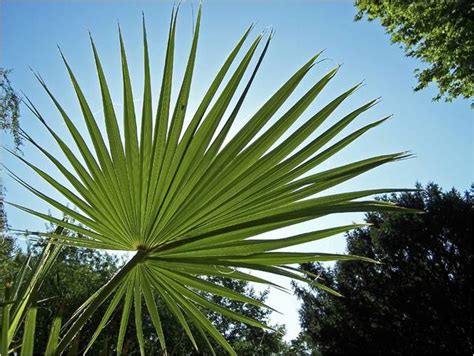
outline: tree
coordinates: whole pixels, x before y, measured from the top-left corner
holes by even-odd
[[[301,356],[319,356],[322,354],[317,350],[309,346],[312,344],[310,339],[308,335],[304,332],[300,332],[296,338],[291,341],[288,347],[289,348],[288,355]]]
[[[15,147],[18,148],[21,144],[20,126],[19,122],[20,114],[20,105],[21,99],[15,90],[14,90],[8,77],[11,71],[0,67],[0,130],[9,130],[9,131],[13,138]]]
[[[460,96],[468,99],[474,97],[474,8],[470,0],[450,0],[428,1],[420,0],[408,1],[368,0],[356,0],[355,4],[359,11],[356,16],[356,20],[360,20],[365,16],[371,21],[378,18],[391,37],[391,41],[404,47],[406,55],[419,59],[428,65],[424,70],[416,69],[415,73],[418,83],[414,89],[416,91],[426,88],[430,83],[435,83],[439,89],[438,95],[434,97],[434,101],[444,97],[446,101],[451,101]]]
[[[404,193],[383,198],[404,206],[421,210],[426,213],[417,215],[410,214],[396,215],[384,213],[368,214],[365,220],[372,225],[347,234],[347,249],[349,253],[370,256],[382,264],[371,264],[354,262],[338,263],[332,268],[326,268],[316,264],[310,264],[303,267],[321,276],[322,280],[343,294],[344,298],[337,298],[295,285],[296,294],[302,301],[300,319],[304,334],[311,340],[313,348],[325,354],[411,354],[463,353],[472,352],[473,343],[472,336],[472,223],[474,215],[474,189],[462,195],[455,190],[444,192],[435,184],[428,184],[424,190],[410,193]]]

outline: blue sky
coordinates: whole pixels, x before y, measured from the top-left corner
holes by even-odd
[[[403,50],[392,44],[378,22],[352,21],[356,12],[351,1],[269,0],[252,1],[206,0],[204,4],[201,34],[189,112],[196,106],[223,60],[248,26],[255,21],[254,37],[263,29],[273,28],[276,32],[269,51],[236,124],[237,129],[300,65],[323,48],[326,60],[316,65],[290,100],[286,108],[318,79],[337,64],[344,64],[338,74],[301,119],[307,118],[337,95],[363,80],[365,85],[337,110],[324,128],[349,111],[374,98],[381,96],[383,101],[361,117],[347,132],[392,113],[392,118],[325,164],[323,169],[378,154],[409,150],[416,154],[414,158],[383,167],[343,185],[337,191],[382,187],[413,187],[416,181],[423,183],[433,181],[445,188],[467,189],[474,180],[473,112],[468,101],[460,99],[450,103],[430,101],[437,91],[433,86],[416,94],[412,90],[416,83],[412,70],[423,65],[416,60],[404,57]],[[124,33],[138,109],[142,83],[141,12],[145,13],[149,38],[155,99],[160,81],[169,16],[174,2],[167,1],[18,1],[1,2],[1,67],[14,69],[11,79],[15,87],[28,95],[53,127],[67,135],[61,120],[30,71],[29,66],[40,73],[81,128],[80,112],[56,47],[61,47],[78,77],[93,110],[101,118],[101,104],[87,32],[91,31],[98,47],[118,111],[122,101],[117,29],[118,20]],[[175,73],[177,81],[181,79],[191,37],[193,12],[190,1],[182,1],[179,23]],[[282,316],[275,315],[271,321],[287,324],[288,340],[298,334],[297,300],[292,296],[271,290],[269,303],[284,312]],[[333,216],[276,232],[279,236],[326,226],[361,221],[362,215]],[[13,183],[2,173],[9,200],[44,211],[50,208]],[[22,127],[52,152],[58,152],[44,130],[27,111],[23,110]],[[46,192],[61,199],[58,194],[41,182],[15,160],[2,152],[2,162]],[[44,229],[44,222],[8,208],[9,223],[13,228]],[[343,235],[303,246],[299,250],[343,252],[345,247]],[[33,149],[27,145],[23,150],[25,157],[46,169],[54,169]],[[11,147],[11,139],[2,133],[2,144]],[[194,15],[198,5],[194,2]]]

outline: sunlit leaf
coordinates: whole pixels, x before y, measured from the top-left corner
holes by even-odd
[[[156,300],[161,299],[198,349],[189,324],[193,324],[213,352],[209,336],[231,354],[235,354],[230,345],[206,317],[204,311],[216,312],[240,322],[263,328],[267,326],[214,304],[206,296],[212,294],[261,307],[266,305],[209,281],[205,277],[216,276],[260,283],[279,288],[270,278],[262,278],[247,271],[258,271],[306,282],[335,295],[340,295],[317,279],[291,265],[303,262],[353,260],[377,262],[363,256],[289,251],[292,247],[338,234],[361,226],[355,224],[306,232],[287,237],[278,237],[273,231],[336,213],[380,211],[412,212],[389,203],[368,198],[374,195],[398,191],[402,189],[373,189],[324,195],[325,191],[381,165],[410,157],[405,152],[373,156],[328,169],[320,169],[321,165],[370,130],[383,123],[387,117],[362,125],[341,138],[336,137],[377,102],[378,98],[361,105],[339,118],[332,118],[360,87],[357,83],[326,103],[319,102],[319,95],[339,71],[339,66],[321,75],[308,90],[296,99],[293,95],[318,62],[321,52],[306,60],[245,122],[240,112],[255,80],[273,39],[273,32],[258,34],[246,50],[241,51],[253,27],[247,29],[217,72],[195,112],[191,113],[188,106],[193,90],[193,75],[198,69],[201,7],[198,12],[190,49],[181,83],[176,83],[174,67],[176,54],[178,6],[171,14],[163,71],[156,113],[152,111],[152,81],[147,36],[143,19],[144,84],[141,117],[137,116],[125,43],[119,28],[121,71],[123,86],[123,125],[119,124],[98,47],[91,41],[103,107],[104,125],[94,115],[76,76],[63,53],[62,57],[80,107],[87,131],[81,132],[40,76],[36,76],[59,112],[72,138],[65,138],[54,130],[55,124],[47,122],[28,98],[26,104],[50,134],[64,156],[64,160],[46,149],[34,138],[25,133],[25,138],[55,166],[62,177],[55,177],[12,152],[41,178],[60,193],[61,198],[53,198],[12,172],[12,177],[25,188],[63,213],[75,219],[75,224],[39,211],[12,203],[17,208],[82,235],[83,238],[37,232],[35,236],[49,240],[52,244],[101,249],[133,251],[137,252],[112,279],[80,306],[61,331],[55,354],[65,351],[91,316],[104,302],[109,305],[88,346],[89,348],[118,307],[123,309],[116,344],[117,354],[121,354],[133,306],[135,323],[141,354],[145,354],[142,314],[149,314],[162,348],[167,349]],[[174,84],[178,88],[176,100],[172,102]],[[232,134],[235,122],[242,126]],[[254,238],[268,232],[270,237]],[[328,130],[320,130],[323,124],[328,124]],[[70,208],[66,202],[71,202],[77,209]],[[312,108],[315,100],[320,109]],[[75,151],[69,142],[78,146]]]

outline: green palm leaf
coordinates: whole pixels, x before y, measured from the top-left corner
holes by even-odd
[[[5,286],[5,292],[4,299],[0,301],[0,308],[2,321],[0,325],[0,354],[6,355],[10,352],[10,348],[20,330],[23,324],[23,333],[21,354],[30,355],[33,353],[36,315],[37,311],[36,298],[46,275],[54,263],[62,247],[53,243],[48,243],[43,248],[41,253],[33,264],[32,255],[24,259],[20,269],[12,282],[8,282]],[[62,236],[64,227],[57,227],[55,230],[55,236]],[[57,339],[52,338],[50,350],[54,350]],[[59,328],[57,332],[59,336]]]
[[[338,294],[291,265],[306,262],[356,259],[376,262],[365,257],[317,253],[281,252],[277,250],[328,237],[361,226],[352,225],[320,230],[279,239],[249,239],[260,234],[334,213],[377,211],[407,211],[386,202],[358,199],[401,189],[377,189],[328,195],[320,195],[326,190],[381,165],[409,157],[406,152],[377,156],[323,171],[312,171],[366,132],[382,123],[385,118],[369,124],[328,146],[323,148],[360,115],[377,103],[376,98],[348,114],[310,141],[305,142],[360,85],[349,88],[308,119],[289,136],[282,139],[336,74],[339,66],[325,74],[292,106],[268,125],[314,65],[320,53],[310,59],[285,82],[233,137],[228,136],[266,54],[274,33],[269,34],[260,53],[256,59],[264,34],[258,35],[232,70],[232,66],[254,26],[247,29],[218,72],[186,128],[184,124],[198,49],[201,9],[198,14],[187,65],[174,107],[171,102],[178,9],[174,9],[171,16],[162,82],[155,119],[152,110],[150,64],[145,24],[143,20],[144,70],[143,106],[140,126],[137,121],[125,45],[119,28],[120,55],[122,62],[123,94],[123,140],[97,47],[91,39],[103,104],[106,134],[102,133],[71,67],[61,52],[93,146],[87,146],[87,141],[39,75],[38,79],[60,113],[78,149],[78,157],[45,120],[29,99],[26,104],[53,137],[74,171],[68,171],[66,165],[24,132],[24,137],[49,159],[75,190],[70,190],[53,177],[22,158],[17,157],[77,207],[77,211],[43,193],[12,173],[13,177],[28,190],[80,223],[74,224],[25,207],[12,204],[25,211],[83,235],[85,240],[54,234],[37,233],[55,243],[90,248],[136,251],[136,255],[102,288],[87,300],[64,326],[56,354],[64,351],[97,308],[108,300],[110,304],[90,343],[90,347],[115,310],[122,304],[122,316],[116,350],[120,354],[133,305],[140,352],[144,353],[144,336],[141,329],[143,311],[148,311],[164,351],[166,344],[155,298],[162,299],[197,348],[189,323],[206,338],[211,336],[230,353],[235,354],[231,347],[206,318],[203,310],[217,312],[241,322],[260,327],[266,326],[216,305],[204,297],[205,293],[211,293],[247,303],[268,307],[259,302],[207,281],[205,276],[218,276],[262,283],[277,287],[273,282],[244,272],[238,268],[256,270],[307,282],[331,293]],[[254,68],[245,84],[246,73],[252,64]],[[238,98],[234,107],[229,107],[234,98]],[[241,84],[245,89],[237,95]]]

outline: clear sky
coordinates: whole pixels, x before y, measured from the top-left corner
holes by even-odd
[[[411,150],[417,157],[380,168],[343,185],[336,191],[342,191],[378,187],[412,187],[418,181],[424,184],[432,180],[445,188],[467,189],[474,180],[474,117],[469,102],[462,99],[449,103],[430,101],[436,93],[434,86],[418,93],[411,91],[416,83],[412,70],[423,65],[414,59],[404,57],[403,50],[392,44],[378,22],[352,21],[356,12],[351,1],[283,0],[250,1],[206,0],[204,4],[201,34],[189,113],[196,106],[220,65],[243,32],[253,22],[257,22],[253,36],[270,26],[277,32],[236,125],[238,128],[300,65],[323,48],[326,60],[316,65],[290,100],[290,104],[328,70],[342,63],[342,69],[302,118],[307,118],[337,95],[364,79],[365,85],[334,113],[329,123],[333,123],[345,113],[376,97],[382,96],[382,102],[359,119],[346,132],[392,113],[394,117],[333,158],[324,168],[335,166],[379,154]],[[158,94],[169,17],[173,1],[41,1],[3,0],[1,4],[1,67],[14,69],[11,79],[16,89],[24,91],[35,103],[51,125],[62,134],[67,135],[59,116],[29,70],[29,65],[40,73],[77,123],[81,123],[80,112],[56,47],[60,45],[70,62],[90,102],[92,110],[101,118],[101,102],[87,32],[91,31],[98,47],[117,108],[121,106],[122,94],[117,29],[117,20],[121,25],[126,43],[136,100],[140,98],[142,83],[141,12],[146,16],[153,70],[154,95]],[[285,323],[288,329],[287,340],[295,337],[299,331],[297,310],[299,302],[291,295],[271,290],[268,303],[284,313],[272,316],[272,322]],[[192,14],[191,1],[182,1],[179,23],[175,73],[177,80],[181,79],[192,32]],[[280,236],[363,220],[360,214],[331,217],[275,232],[273,236]],[[7,199],[46,212],[51,208],[16,185],[2,172],[2,180],[7,189]],[[27,111],[23,110],[21,120],[23,128],[50,150],[59,153],[45,131]],[[10,225],[14,228],[44,230],[44,222],[9,208],[7,212]],[[2,162],[46,192],[60,199],[59,195],[2,151]],[[343,235],[317,243],[307,244],[296,250],[343,252],[345,247]],[[27,146],[22,149],[26,158],[46,169],[54,169],[33,149]],[[2,143],[11,148],[11,139],[2,133]],[[194,1],[194,16],[197,5]]]

